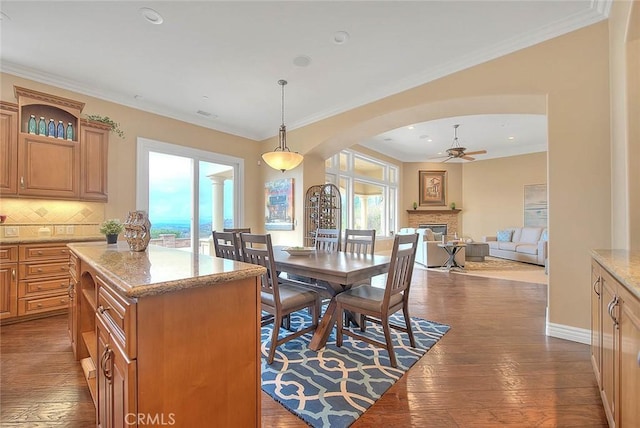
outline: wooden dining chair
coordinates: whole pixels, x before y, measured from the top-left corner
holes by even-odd
[[[324,251],[340,251],[340,229],[328,229],[320,228],[316,230],[315,239],[315,245],[316,249]]]
[[[237,234],[230,232],[226,232],[213,231],[212,234],[216,257],[239,261],[241,261],[240,248]]]
[[[241,233],[241,248],[243,256],[245,262],[264,266],[268,271],[261,276],[261,309],[273,316],[262,320],[262,326],[273,322],[274,326],[268,356],[268,365],[273,362],[276,349],[279,345],[316,329],[318,325],[320,310],[320,301],[318,295],[315,291],[307,289],[291,280],[279,277],[276,269],[270,234],[265,235]],[[312,324],[308,326],[283,337],[279,338],[280,327],[285,316],[305,308],[310,308],[312,315]]]
[[[346,229],[343,249],[344,252],[359,254],[367,254],[374,255],[376,230],[372,229],[361,230],[357,229]]]
[[[336,343],[338,347],[342,346],[344,334],[388,350],[391,367],[397,367],[396,357],[391,340],[390,327],[407,333],[412,347],[415,347],[415,341],[411,327],[411,322],[409,312],[409,294],[418,239],[418,234],[396,235],[394,242],[385,289],[364,285],[352,288],[336,296],[338,320]],[[385,339],[385,343],[380,342],[343,327],[343,314],[344,310],[352,311],[363,315],[364,321],[369,320],[382,325]],[[405,326],[390,323],[389,316],[402,309],[405,321]]]

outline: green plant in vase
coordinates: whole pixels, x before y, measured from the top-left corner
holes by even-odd
[[[118,235],[124,231],[124,226],[119,219],[110,219],[105,221],[101,224],[99,232],[106,236],[108,244],[113,244],[117,243]]]
[[[413,209],[416,210],[418,206],[417,202],[413,202]]]

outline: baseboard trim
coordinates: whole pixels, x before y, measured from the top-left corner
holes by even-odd
[[[580,328],[559,324],[547,322],[546,325],[546,335],[549,336],[572,341],[585,344],[590,345],[591,341],[591,331],[587,329]]]

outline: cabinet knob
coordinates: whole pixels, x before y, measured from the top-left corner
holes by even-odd
[[[25,187],[25,185],[24,176],[21,176],[20,179],[20,186],[23,190]]]
[[[44,253],[40,250],[38,251],[37,252],[38,255],[42,255]]]
[[[37,307],[40,308],[42,307],[42,304],[37,304]]]
[[[42,268],[38,268],[37,271],[38,272],[42,272]]]
[[[62,254],[66,254],[67,252],[68,251],[64,249],[62,250],[61,251]]]
[[[62,271],[66,271],[68,268],[64,266],[61,266],[60,269]]]
[[[40,290],[42,289],[42,286],[37,286],[37,289]]]
[[[65,288],[69,286],[69,284],[67,283],[61,283],[60,286],[61,288]]]
[[[61,298],[60,303],[66,304],[67,302],[67,300],[66,299],[62,299]]]

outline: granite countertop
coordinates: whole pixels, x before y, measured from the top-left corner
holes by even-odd
[[[119,293],[128,298],[136,298],[172,292],[187,288],[208,286],[258,276],[267,271],[264,267],[190,252],[151,245],[143,252],[130,251],[127,243],[121,242],[117,244],[108,245],[104,243],[73,243],[68,245],[80,258],[98,271]]]
[[[620,250],[598,249],[592,251],[592,256],[615,278],[621,283],[633,294],[640,300],[640,251]]]
[[[67,236],[62,235],[62,236],[31,237],[15,237],[8,238],[4,237],[0,238],[0,245],[32,244],[36,243],[47,243],[70,242],[81,242],[104,241],[106,240],[104,235],[76,236],[69,235]]]

